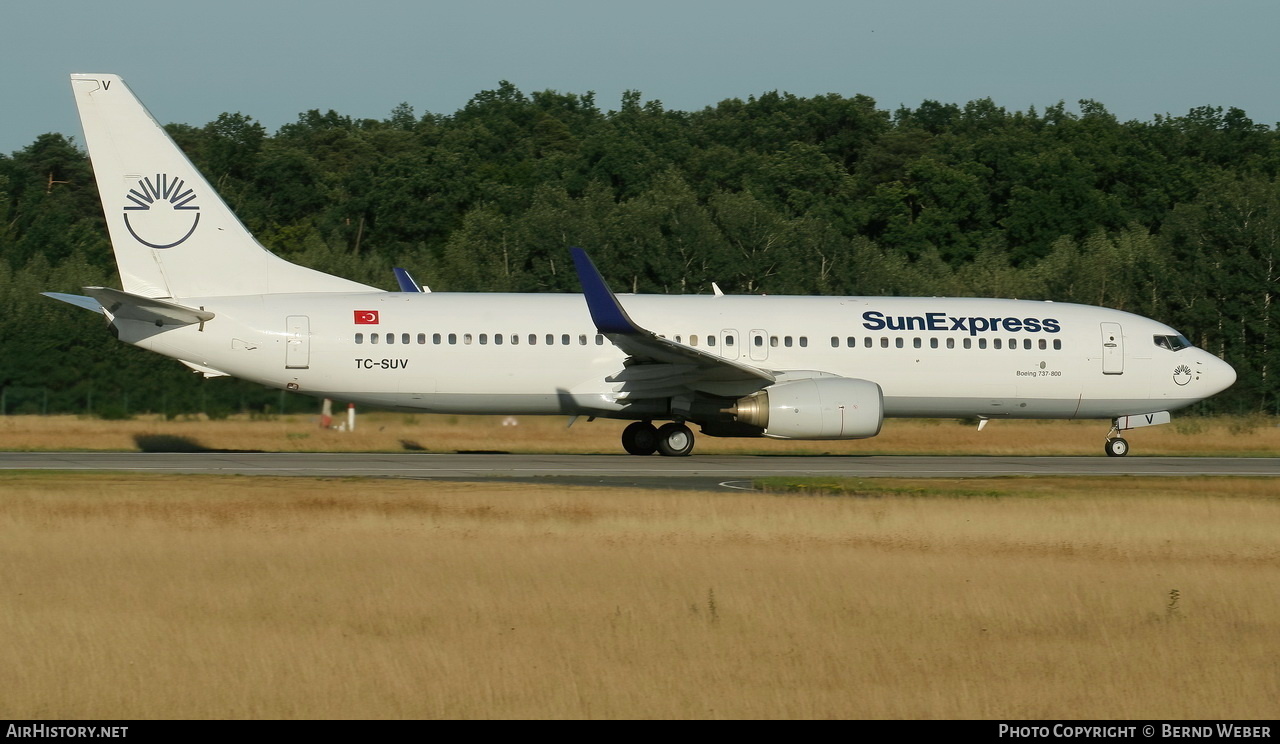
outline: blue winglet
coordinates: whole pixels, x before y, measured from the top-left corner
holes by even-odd
[[[570,250],[590,314],[599,332],[606,334],[612,333],[623,334],[641,334],[645,332],[633,322],[622,307],[585,251],[578,247],[571,247]]]
[[[399,267],[393,267],[393,273],[399,286],[401,292],[420,293],[424,290],[415,282],[407,270]]]

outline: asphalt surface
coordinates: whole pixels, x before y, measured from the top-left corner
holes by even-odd
[[[441,454],[297,453],[246,453],[217,451],[192,453],[82,452],[0,452],[0,470],[110,471],[334,477],[362,476],[475,481],[506,481],[681,489],[749,488],[751,478],[770,476],[922,477],[972,477],[1058,475],[1091,476],[1188,476],[1211,475],[1280,477],[1280,458],[1102,457],[778,456],[698,456],[674,458],[615,455],[535,455],[492,453]]]

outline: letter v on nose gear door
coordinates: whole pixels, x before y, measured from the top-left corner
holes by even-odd
[[[1104,374],[1122,374],[1124,370],[1124,354],[1122,330],[1120,324],[1105,322],[1100,324],[1103,348],[1102,353],[1102,370]]]

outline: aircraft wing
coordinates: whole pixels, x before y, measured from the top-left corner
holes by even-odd
[[[571,252],[589,311],[598,331],[629,356],[625,370],[609,378],[609,382],[622,382],[621,393],[630,398],[671,397],[709,383],[754,383],[761,388],[777,380],[772,372],[671,341],[637,325],[628,315],[584,250],[573,246]]]

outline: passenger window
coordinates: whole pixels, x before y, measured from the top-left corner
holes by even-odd
[[[733,335],[727,335],[725,338],[725,346],[734,346],[735,340]]]
[[[355,344],[363,344],[364,340],[364,333],[355,333]]]
[[[1047,350],[1047,341],[1044,339],[1039,339],[1038,346],[1039,350]]]
[[[375,333],[371,333],[369,339],[371,344],[378,344],[380,339],[379,335]]]
[[[587,338],[586,334],[579,334],[579,344],[585,346],[587,343]]]
[[[561,334],[561,345],[570,345],[571,341],[570,340],[570,334]]]
[[[512,334],[510,341],[512,345],[518,345],[520,341],[519,342],[520,337],[519,334]]]
[[[387,333],[385,339],[387,344],[394,344],[395,340],[395,333]]]
[[[441,333],[434,333],[432,337],[432,343],[438,345],[441,343]]]
[[[427,338],[425,333],[419,333],[417,336],[417,343],[420,345],[425,345],[427,341],[426,340]]]
[[[784,347],[791,348],[793,344],[793,338],[790,336],[785,336],[783,340],[784,342]]]
[[[864,346],[867,348],[871,348],[875,345],[872,337],[864,337]]]
[[[770,336],[770,346],[774,348],[778,347],[779,343],[779,338],[776,336]]]
[[[404,332],[401,336],[401,343],[406,345],[410,344],[410,334]]]
[[[930,339],[930,348],[935,349],[939,348],[939,340],[935,337]]]
[[[504,338],[503,334],[494,334],[493,339],[495,345],[502,345],[504,342]]]
[[[604,344],[604,338],[602,334],[597,334],[595,337],[595,344],[599,346]]]
[[[1002,340],[998,338],[993,339],[993,348],[997,350],[1002,349]]]
[[[839,338],[835,336],[830,338],[831,348],[838,348],[839,344]]]
[[[955,349],[955,338],[946,338],[946,349]]]
[[[463,341],[464,345],[469,345],[473,342],[473,337],[471,333],[467,333],[463,335]]]
[[[963,348],[968,349],[972,348],[972,338],[964,338],[963,341]]]
[[[712,347],[716,346],[716,336],[712,335],[708,335],[706,339],[707,346]]]
[[[450,333],[448,336],[448,343],[451,345],[455,345],[457,342],[457,337],[456,333]]]
[[[857,342],[855,337],[846,337],[846,346],[849,348],[856,348]]]
[[[1056,350],[1062,350],[1062,343],[1060,339],[1055,339],[1053,342],[1053,348]]]
[[[1030,338],[1023,339],[1023,348],[1029,350],[1032,348],[1032,342]]]
[[[799,346],[806,349],[808,341],[806,336],[800,336],[799,339]]]
[[[922,340],[919,338],[913,338],[913,344],[914,348],[922,348]]]
[[[886,337],[881,337],[881,348],[889,348],[889,339]]]
[[[481,333],[478,337],[479,345],[487,345],[488,338],[487,334]]]
[[[897,337],[895,340],[895,344],[896,348],[904,348],[904,339],[901,337]]]
[[[757,348],[763,347],[764,338],[760,335],[755,335],[753,338],[753,345]]]
[[[985,337],[978,340],[978,349],[987,349],[987,340]]]

